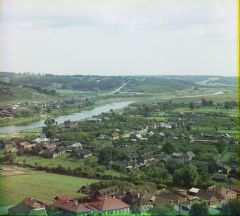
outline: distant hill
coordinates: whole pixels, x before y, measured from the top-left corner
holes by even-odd
[[[112,91],[119,88],[123,91],[144,92],[166,92],[186,89],[191,88],[214,81],[213,77],[203,76],[94,76],[72,75],[52,75],[48,74],[44,75],[39,75],[26,73],[24,74],[8,73],[0,72],[0,79],[7,83],[12,84],[19,86],[19,85],[37,88],[54,89],[83,90],[81,91]],[[218,82],[223,82],[227,85],[234,84],[236,79],[232,78],[219,77],[215,76],[215,80],[218,80]]]
[[[33,102],[34,101],[38,102],[39,101],[47,101],[52,100],[55,98],[54,95],[47,94],[37,90],[31,87],[18,86],[0,83],[0,103],[8,102],[8,103],[12,102],[17,103],[15,102],[29,101]]]

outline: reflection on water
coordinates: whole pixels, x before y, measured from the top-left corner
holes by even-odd
[[[101,114],[101,113],[110,111],[112,109],[120,109],[125,107],[134,101],[128,101],[126,102],[119,102],[107,104],[103,105],[87,111],[82,111],[78,113],[75,113],[67,115],[62,115],[55,118],[55,121],[59,124],[61,124],[68,120],[72,121],[76,121],[85,119],[93,117],[93,116]],[[42,127],[44,126],[44,119],[41,120],[27,124],[15,126],[6,126],[0,127],[0,134],[16,132],[19,132],[25,130]]]

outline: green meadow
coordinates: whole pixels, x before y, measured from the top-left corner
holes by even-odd
[[[8,176],[0,176],[1,185],[0,190],[0,206],[7,206],[15,204],[19,202],[26,197],[33,197],[41,201],[46,202],[51,202],[55,196],[62,195],[68,195],[76,197],[81,196],[85,196],[77,192],[80,187],[84,185],[90,184],[98,180],[92,179],[75,177],[71,176],[47,173],[34,173],[32,174],[28,174]]]

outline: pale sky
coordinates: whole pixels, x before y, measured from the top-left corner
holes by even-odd
[[[58,74],[135,75],[219,75],[232,76],[236,75],[236,0],[0,0],[0,71],[48,73]]]

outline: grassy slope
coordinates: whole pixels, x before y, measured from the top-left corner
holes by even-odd
[[[39,93],[39,92],[31,88],[23,87],[11,87],[13,86],[6,88],[0,88],[0,93],[1,103],[15,103],[28,101],[29,102],[38,102],[54,100],[54,97],[49,95]]]
[[[66,153],[52,159],[41,158],[43,157],[37,156],[31,156],[25,155],[21,156],[17,156],[16,161],[19,164],[23,164],[35,166],[37,162],[37,164],[38,166],[54,168],[58,167],[60,165],[65,168],[68,169],[73,169],[71,170],[84,166],[83,160],[79,159],[76,159],[69,157],[69,153]],[[121,175],[119,172],[111,170],[106,170],[105,169],[104,174],[108,175],[112,175],[118,177],[122,176]]]
[[[27,175],[5,176],[0,176],[2,184],[2,186],[0,189],[1,193],[0,200],[0,206],[5,206],[17,203],[27,196],[30,196],[45,202],[49,202],[53,200],[54,196],[61,195],[84,196],[76,192],[81,186],[89,184],[98,181],[93,179],[81,178],[69,176],[55,174],[45,173],[37,173],[35,174]]]

